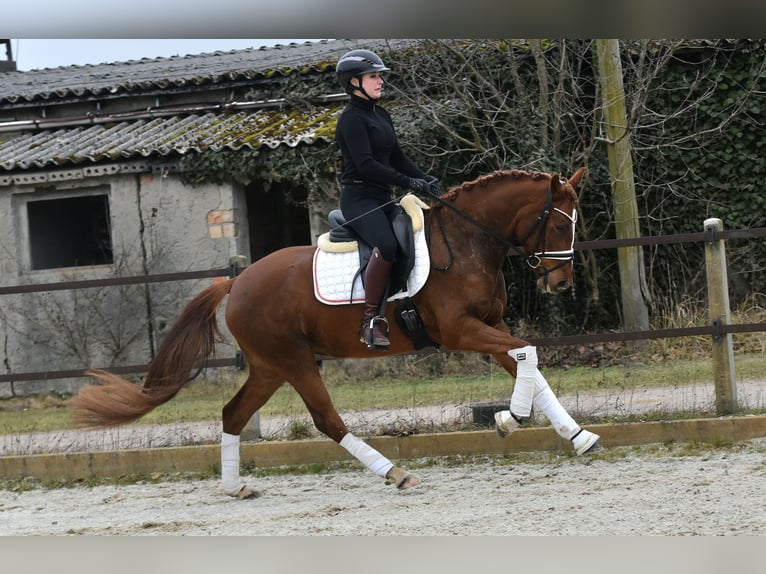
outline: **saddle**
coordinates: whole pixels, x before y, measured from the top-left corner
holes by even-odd
[[[407,280],[415,265],[416,255],[415,231],[421,230],[423,226],[422,213],[415,206],[427,210],[428,206],[414,195],[408,194],[395,206],[390,219],[393,231],[397,241],[397,249],[396,260],[392,268],[389,290],[389,294],[393,295],[407,288]],[[350,226],[346,226],[346,220],[341,211],[337,209],[328,213],[329,233],[321,237],[326,241],[321,241],[319,247],[325,251],[332,252],[345,252],[358,250],[359,256],[359,269],[357,273],[361,278],[364,287],[364,272],[371,256],[373,248],[359,237]]]
[[[428,209],[427,205],[415,196],[410,194],[402,198],[392,218],[392,225],[398,243],[397,260],[392,269],[391,283],[386,300],[396,302],[394,316],[401,329],[413,342],[416,350],[439,348],[437,344],[429,338],[419,314],[411,298],[426,282],[430,271],[430,260],[425,237],[423,209]],[[340,210],[333,210],[328,216],[331,230],[318,237],[313,264],[314,294],[320,302],[330,305],[344,305],[364,301],[363,286],[359,280],[371,257],[372,248],[364,242],[347,226]]]

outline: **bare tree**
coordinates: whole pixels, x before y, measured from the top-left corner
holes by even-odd
[[[9,333],[13,333],[20,350],[4,357],[4,363],[8,372],[29,370],[29,364],[34,362],[29,353],[42,355],[46,364],[56,363],[62,368],[104,367],[129,364],[141,356],[147,360],[153,355],[152,338],[147,337],[147,331],[161,331],[156,319],[163,315],[174,316],[178,311],[179,303],[187,299],[198,281],[189,281],[164,284],[161,295],[151,293],[141,284],[111,286],[11,295],[5,295],[0,310],[0,319]],[[120,254],[111,266],[110,277],[130,276],[136,274],[134,267],[138,248],[123,246],[115,251]],[[145,260],[141,273],[150,273],[167,267],[167,250],[155,244],[150,260]],[[59,278],[63,281],[83,280],[83,271],[75,273],[62,272]],[[153,305],[146,305],[149,297]]]
[[[429,40],[423,42],[419,50],[387,55],[395,72],[388,85],[397,106],[398,129],[405,144],[448,183],[455,183],[492,170],[513,168],[555,172],[567,175],[582,165],[590,167],[591,159],[598,151],[598,120],[595,101],[596,85],[591,66],[590,42],[577,41],[459,40]],[[579,232],[582,239],[603,237],[611,221],[611,215],[602,209],[593,211],[581,210]],[[591,252],[578,252],[590,302],[598,308],[600,273],[598,260]],[[587,178],[578,191],[581,205],[587,205],[590,182]]]
[[[455,183],[495,169],[514,168],[570,173],[582,164],[588,167],[588,176],[579,190],[580,208],[579,239],[593,240],[616,235],[617,208],[610,182],[603,121],[606,112],[599,85],[592,40],[441,40],[423,40],[416,49],[385,54],[394,71],[386,85],[397,108],[395,118],[402,142],[425,166],[448,183]],[[732,210],[730,203],[721,199],[711,204],[711,182],[695,181],[696,173],[712,148],[739,137],[753,137],[752,162],[758,165],[756,136],[765,130],[757,105],[766,63],[763,43],[744,44],[726,41],[636,40],[618,42],[625,97],[625,139],[629,145],[638,211],[631,226],[647,235],[699,230],[694,214],[711,208]],[[627,279],[657,312],[662,310],[662,294],[683,292],[688,285],[670,285],[683,274],[693,278],[700,266],[687,249],[649,248],[644,256],[648,266],[646,275]],[[584,323],[589,312],[602,313],[618,295],[617,262],[604,253],[579,251],[580,274],[588,295]],[[721,98],[723,88],[732,92],[731,98]],[[679,207],[685,201],[695,209]],[[725,179],[717,187],[726,188]],[[605,289],[610,300],[603,300]]]
[[[631,147],[629,135],[619,44],[618,40],[598,39],[596,43],[599,83],[601,90],[603,106],[604,143],[607,147],[609,168],[614,196],[614,219],[617,238],[634,238],[640,236],[639,216],[636,198]],[[641,246],[618,248],[623,324],[628,331],[649,329],[648,309],[645,300],[646,295],[644,263]]]

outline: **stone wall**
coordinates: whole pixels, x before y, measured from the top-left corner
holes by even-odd
[[[206,185],[191,187],[183,184],[177,173],[125,173],[42,184],[0,186],[0,286],[7,286],[225,268],[233,255],[249,256],[249,232],[242,189],[229,185]],[[193,280],[0,296],[0,372],[4,374],[146,363],[185,303],[214,279]],[[97,198],[108,203],[109,238],[111,242],[111,262],[43,268],[35,264],[32,244],[38,253],[47,246],[56,252],[56,242],[68,243],[70,234],[77,237],[76,244],[92,240],[85,233],[78,208],[91,209],[91,200],[78,203],[78,198]],[[40,381],[0,383],[0,398],[50,392],[68,394],[85,382],[81,379],[55,379]],[[35,220],[35,210],[29,208],[30,202],[50,202],[46,206],[67,206],[55,220],[48,209],[47,219]],[[233,356],[234,350],[221,348],[218,356]]]

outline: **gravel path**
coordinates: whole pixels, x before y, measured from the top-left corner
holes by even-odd
[[[15,535],[432,535],[766,535],[766,438],[724,448],[653,445],[608,449],[592,458],[574,458],[553,453],[411,461],[406,466],[424,482],[418,487],[402,493],[355,464],[342,464],[325,474],[288,474],[246,478],[249,484],[264,493],[259,499],[241,501],[222,495],[218,479],[198,480],[185,478],[164,482],[19,491],[0,489],[0,536]],[[220,437],[220,421],[191,425],[131,426],[106,431],[38,433],[0,436],[0,455],[136,448],[217,442]],[[712,404],[713,391],[710,385],[678,388],[560,397],[572,414],[666,409],[670,412]],[[460,405],[343,414],[349,425],[358,435],[374,434],[382,428],[456,424],[470,419],[470,409]],[[766,389],[764,382],[739,382],[740,404],[763,405]],[[261,421],[261,433],[274,439],[287,434],[291,420],[275,418]]]

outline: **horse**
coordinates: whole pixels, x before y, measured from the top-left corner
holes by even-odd
[[[105,370],[87,371],[97,384],[85,384],[70,401],[76,426],[105,427],[130,423],[174,397],[190,379],[189,374],[213,352],[216,338],[221,336],[215,313],[226,297],[225,321],[248,365],[247,380],[222,409],[221,482],[223,494],[242,499],[261,495],[240,478],[240,433],[256,411],[262,407],[286,380],[300,396],[318,430],[340,445],[376,475],[403,491],[419,484],[421,480],[396,465],[349,431],[335,408],[321,376],[317,357],[348,358],[375,358],[383,354],[360,343],[361,304],[328,305],[318,301],[313,291],[312,260],[317,246],[290,246],[273,252],[247,266],[241,274],[208,286],[188,302],[160,345],[141,387]],[[599,436],[580,427],[562,407],[537,367],[536,348],[512,334],[503,319],[507,295],[501,266],[512,249],[525,256],[540,290],[554,295],[572,287],[577,196],[575,191],[586,169],[581,167],[568,180],[552,173],[500,170],[433,194],[423,213],[431,267],[426,283],[410,298],[429,339],[442,350],[488,354],[515,379],[509,410],[495,414],[497,434],[504,437],[528,421],[533,406],[545,415],[559,435],[571,441],[579,456],[601,448]],[[393,318],[393,306],[386,307],[391,343],[385,355],[411,354],[415,349],[414,342]]]

